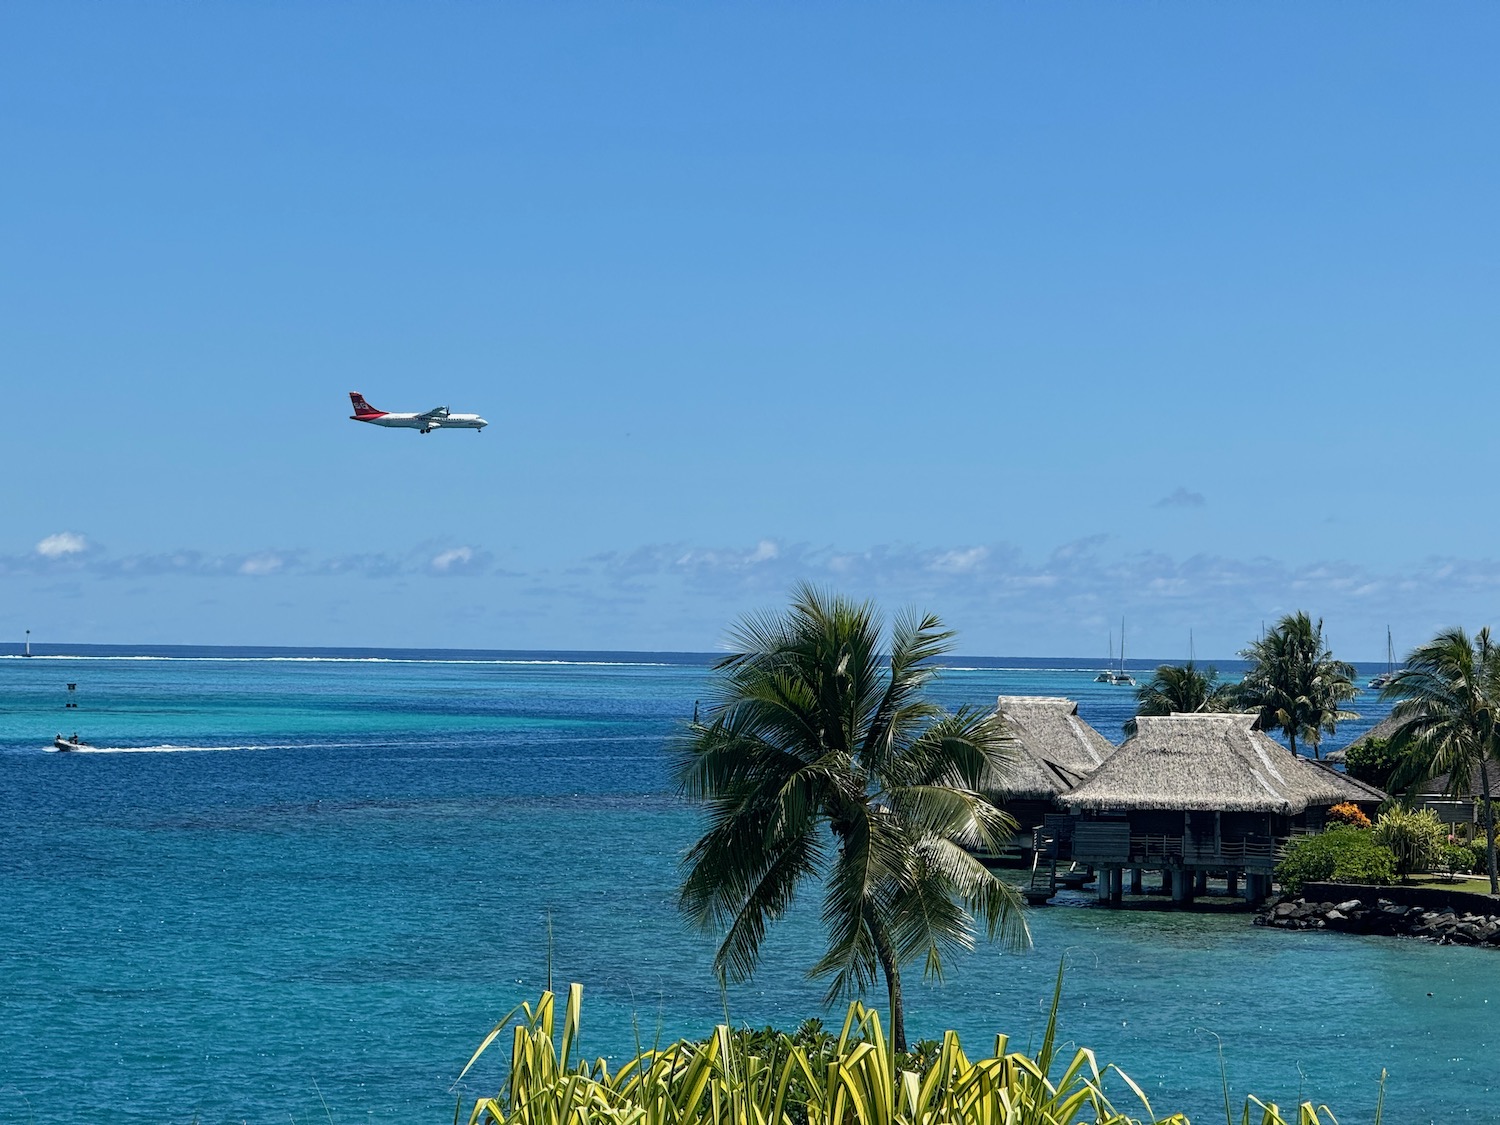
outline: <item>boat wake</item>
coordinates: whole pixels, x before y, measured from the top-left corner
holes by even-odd
[[[288,750],[306,748],[301,744],[247,744],[225,745],[194,745],[159,744],[153,745],[116,747],[83,745],[62,750],[53,745],[45,747],[46,752],[53,753],[84,754],[156,753],[203,753],[228,751]]]
[[[669,667],[694,666],[661,661],[544,659],[538,658],[437,658],[346,656],[186,656],[140,655],[33,654],[29,658],[16,654],[0,654],[0,660],[99,662],[227,663],[232,664],[284,663],[301,664],[389,664],[519,666],[632,667]]]

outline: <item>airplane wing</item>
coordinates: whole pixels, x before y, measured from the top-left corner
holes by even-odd
[[[448,415],[449,411],[448,406],[439,406],[417,416],[420,420],[427,420],[440,419]]]

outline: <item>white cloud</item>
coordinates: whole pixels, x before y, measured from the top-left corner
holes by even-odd
[[[71,532],[61,532],[43,538],[35,547],[36,553],[47,558],[60,558],[84,552],[89,547],[85,536]]]
[[[944,551],[931,560],[928,565],[932,570],[945,573],[959,574],[972,571],[987,558],[989,551],[985,546],[974,547]]]
[[[1203,494],[1190,490],[1183,486],[1178,486],[1172,493],[1159,499],[1152,507],[1158,508],[1181,507],[1203,507],[1207,500]]]
[[[465,566],[473,560],[475,553],[471,547],[463,546],[443,551],[433,558],[431,564],[435,570],[446,572],[451,568]]]
[[[272,554],[260,554],[245,559],[238,568],[239,574],[254,576],[272,574],[282,569],[284,561],[280,556]]]

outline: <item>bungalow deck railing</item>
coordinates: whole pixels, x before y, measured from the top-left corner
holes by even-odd
[[[1184,838],[1179,835],[1131,834],[1129,847],[1131,857],[1174,859],[1182,859],[1184,852]]]
[[[1185,865],[1203,868],[1236,868],[1250,870],[1269,870],[1285,854],[1288,838],[1257,835],[1230,837],[1197,837],[1191,834],[1132,833],[1122,824],[1085,823],[1078,826],[1073,842],[1072,857],[1081,862],[1099,865]]]
[[[1270,866],[1285,853],[1286,841],[1265,837],[1247,837],[1199,840],[1189,836],[1175,835],[1131,834],[1129,844],[1129,858],[1134,861],[1179,861],[1195,865],[1256,866]]]
[[[1244,863],[1252,861],[1259,861],[1264,864],[1272,863],[1279,857],[1280,851],[1284,851],[1285,843],[1281,842],[1278,848],[1278,842],[1269,837],[1245,837],[1237,839],[1226,839],[1221,842],[1220,851],[1226,862],[1235,862]]]

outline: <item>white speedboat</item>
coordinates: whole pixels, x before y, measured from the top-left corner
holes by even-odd
[[[75,734],[72,739],[66,739],[60,732],[54,739],[54,749],[61,752],[66,751],[74,751],[89,748],[89,744],[83,741]]]

